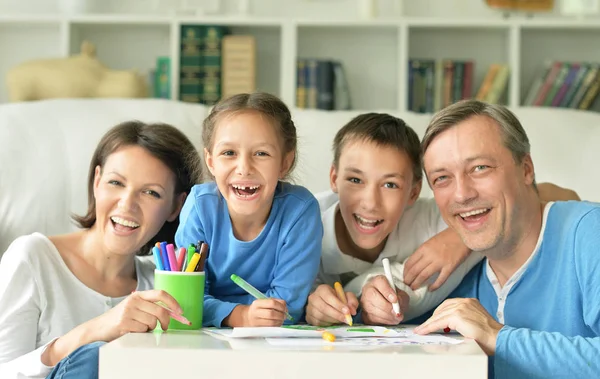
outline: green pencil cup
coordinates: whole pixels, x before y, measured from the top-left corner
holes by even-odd
[[[154,285],[155,289],[164,290],[174,298],[179,304],[183,311],[183,316],[191,322],[189,326],[171,318],[168,329],[187,330],[197,330],[202,327],[205,278],[204,272],[184,272],[155,270],[155,281]]]

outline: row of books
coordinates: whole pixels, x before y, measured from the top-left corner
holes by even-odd
[[[408,110],[420,113],[432,113],[460,100],[473,97],[474,75],[474,62],[470,60],[464,61],[445,59],[441,60],[421,59],[411,59],[409,63],[408,82]],[[504,94],[507,87],[509,72],[508,65],[502,64],[491,64],[483,81],[477,92],[475,98],[492,103],[498,103]]]
[[[600,85],[600,64],[592,63],[550,61],[545,63],[544,67],[538,72],[528,92],[523,105],[532,106],[544,106],[582,109],[586,110],[590,108],[598,96]]]
[[[333,110],[344,110],[351,109],[351,103],[349,90],[344,70],[342,65],[339,61],[315,59],[298,59],[296,69],[297,73],[296,98],[296,106],[299,108],[310,109]]]
[[[239,35],[230,35],[227,27],[215,25],[181,25],[179,99],[183,101],[213,105],[223,97],[227,97],[237,93],[252,92],[256,89],[256,42],[253,36]]]

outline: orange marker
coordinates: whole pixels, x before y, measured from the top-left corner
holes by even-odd
[[[343,288],[339,282],[335,282],[334,285],[338,298],[348,307],[348,304],[346,296],[344,291]],[[350,314],[345,314],[346,322],[349,326],[352,326],[353,324],[352,318]]]
[[[325,332],[322,334],[322,338],[327,341],[330,342],[334,342],[336,339],[335,335],[329,332]]]

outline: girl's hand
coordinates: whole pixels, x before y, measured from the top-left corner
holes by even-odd
[[[156,304],[156,302],[162,302],[175,313],[181,314],[182,312],[180,307],[176,300],[166,292],[162,290],[150,290],[144,291],[134,292],[115,307],[104,314],[92,320],[94,337],[94,341],[104,341],[109,342],[125,334],[132,332],[145,332],[155,329],[158,320],[163,330],[166,330],[170,321],[169,311],[163,307]]]
[[[243,326],[259,327],[260,326],[281,326],[286,318],[285,312],[287,311],[287,307],[285,301],[280,299],[268,298],[270,299],[255,299],[251,305],[245,307]]]

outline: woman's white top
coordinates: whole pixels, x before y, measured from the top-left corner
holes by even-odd
[[[52,368],[41,363],[41,355],[51,342],[78,326],[108,311],[126,297],[113,298],[105,296],[87,287],[70,271],[53,243],[46,236],[37,233],[15,239],[4,254],[0,263],[0,379],[23,378],[44,378],[51,372]],[[151,261],[136,256],[135,265],[138,280],[137,290],[153,289],[154,265]]]

